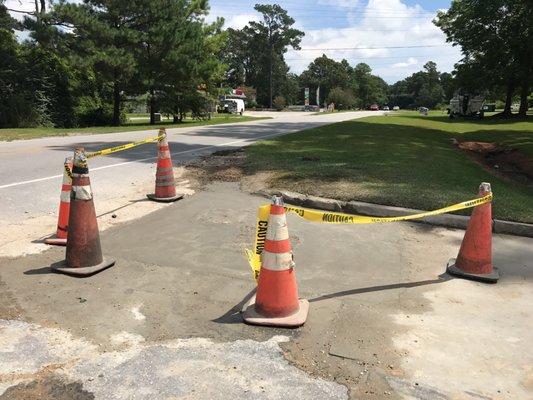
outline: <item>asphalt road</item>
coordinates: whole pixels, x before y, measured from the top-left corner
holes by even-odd
[[[8,142],[0,142],[0,220],[4,224],[16,223],[27,217],[35,217],[56,212],[64,159],[71,155],[74,147],[83,146],[88,152],[136,141],[156,134],[157,129],[143,131],[47,138]],[[174,164],[179,164],[198,156],[226,148],[236,148],[248,145],[259,140],[341,121],[378,114],[374,112],[355,112],[321,115],[314,115],[302,112],[289,113],[255,113],[273,117],[272,119],[239,123],[200,127],[167,129]],[[156,152],[155,145],[148,144],[129,150],[102,157],[91,159],[90,166],[93,189],[101,202],[128,195],[136,183],[154,178],[154,168]]]

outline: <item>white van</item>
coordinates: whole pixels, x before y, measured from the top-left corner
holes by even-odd
[[[221,104],[222,108],[221,112],[228,113],[237,113],[241,115],[243,115],[243,113],[245,109],[244,100],[240,99],[225,99],[227,100],[223,100]]]

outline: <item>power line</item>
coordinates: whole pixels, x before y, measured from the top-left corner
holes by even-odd
[[[376,16],[364,14],[354,14],[350,15],[346,14],[342,15],[330,15],[319,13],[315,15],[311,15],[293,14],[289,15],[295,20],[318,19],[339,19],[358,18],[358,17],[366,19],[377,20],[383,19],[387,20],[392,19],[392,20],[413,19],[427,20],[431,17],[435,17],[435,15],[422,16],[418,16],[393,14],[382,16]],[[220,16],[234,16],[237,14],[234,12],[213,12],[213,15]]]
[[[433,54],[416,54],[414,55],[390,56],[381,57],[379,56],[374,56],[352,57],[345,57],[343,58],[349,61],[352,60],[364,60],[368,59],[379,60],[395,59],[418,58],[423,58],[436,56]],[[314,60],[320,57],[308,56],[310,57],[292,58],[286,58],[285,61],[295,61]],[[438,53],[439,56],[443,55],[443,53]],[[453,55],[451,52],[449,55]]]
[[[355,47],[333,48],[304,48],[297,50],[292,51],[345,51],[358,50],[391,49],[395,49],[418,48],[423,48],[444,47],[448,47],[448,45],[413,45],[409,46],[399,46],[377,47]]]
[[[343,9],[343,11],[335,12],[334,10],[333,14],[345,14],[348,12],[360,12],[393,15],[435,15],[440,10],[420,11],[412,11],[396,12],[393,10],[385,10],[374,8],[369,8],[365,6],[349,6],[347,7],[337,7]],[[296,7],[290,6],[290,2],[286,1],[283,1],[283,6],[287,6],[286,8],[288,12],[295,11],[302,11],[311,13],[316,12],[322,15],[324,12],[333,11],[331,6],[317,7],[308,6],[306,7]],[[242,10],[244,7],[234,4],[230,5],[226,4],[221,4],[219,5],[225,9],[231,9]],[[264,4],[268,4],[272,5],[276,3],[261,2]],[[251,10],[254,10],[252,5],[248,4]],[[216,6],[215,1],[211,4]]]

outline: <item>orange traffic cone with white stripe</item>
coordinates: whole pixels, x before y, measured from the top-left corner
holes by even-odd
[[[70,205],[71,179],[69,173],[72,168],[72,162],[70,158],[66,158],[64,163],[62,187],[60,197],[60,202],[57,228],[55,237],[46,238],[44,241],[45,244],[54,245],[66,246],[68,230],[68,224]]]
[[[68,225],[69,229],[66,250],[66,258],[63,262],[52,265],[52,270],[76,276],[85,276],[92,275],[114,265],[115,260],[105,259],[102,255],[99,233],[89,176],[86,156],[83,148],[77,148],[74,153],[72,172],[72,184],[69,220]]]
[[[457,258],[449,261],[447,267],[447,272],[452,275],[463,278],[473,280],[491,283],[495,283],[499,278],[499,271],[493,266],[492,257],[492,220],[491,203],[489,202],[477,206],[473,209]],[[479,190],[479,197],[483,197],[491,194],[491,188],[490,183],[481,183]]]
[[[244,321],[249,324],[285,327],[297,327],[303,325],[307,319],[309,304],[307,300],[299,299],[291,245],[289,237],[282,197],[274,197],[270,210],[266,238],[262,255],[262,260],[256,296],[251,299],[244,309]]]
[[[156,177],[155,188],[155,193],[146,195],[151,200],[161,202],[172,202],[177,200],[183,198],[183,195],[177,195],[175,186],[173,170],[173,165],[171,159],[165,128],[160,128],[159,133],[160,138],[158,141],[158,153]]]

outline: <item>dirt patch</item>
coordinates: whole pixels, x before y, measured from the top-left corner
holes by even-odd
[[[198,187],[204,187],[208,184],[215,181],[232,182],[238,182],[245,176],[244,171],[245,153],[241,148],[237,150],[225,150],[216,152],[210,155],[200,157],[198,160],[193,161],[186,166],[187,173],[191,176],[187,177],[193,180]]]
[[[242,189],[248,192],[254,192],[267,187],[267,183],[272,177],[272,173],[262,172],[251,174],[245,169],[246,161],[246,153],[243,149],[235,150],[222,150],[209,155],[204,156],[186,165],[186,177],[194,188],[199,190],[214,182],[239,182]]]
[[[521,183],[529,186],[533,186],[533,159],[527,156],[516,149],[511,149],[494,143],[486,142],[465,141],[457,143],[457,147],[464,152],[475,161],[483,166],[489,171],[497,176]]]
[[[84,390],[81,382],[66,382],[54,376],[50,376],[41,380],[37,380],[27,383],[23,383],[10,387],[0,396],[0,400],[94,400],[95,398],[93,394]]]

